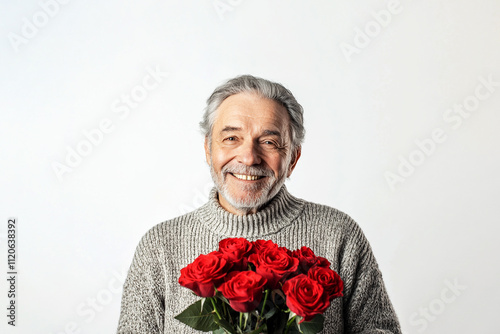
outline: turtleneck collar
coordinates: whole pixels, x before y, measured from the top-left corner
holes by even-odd
[[[296,198],[289,193],[284,184],[275,197],[260,210],[257,213],[240,216],[231,213],[222,208],[218,200],[218,196],[216,188],[212,189],[209,196],[209,201],[198,210],[197,214],[202,223],[211,231],[219,235],[230,237],[253,237],[262,236],[276,232],[288,225],[299,215],[302,210],[304,204],[303,200]]]

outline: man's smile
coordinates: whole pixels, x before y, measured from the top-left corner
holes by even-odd
[[[234,176],[236,178],[241,180],[252,181],[258,180],[263,178],[266,176],[252,175],[239,174],[233,173],[228,173]]]

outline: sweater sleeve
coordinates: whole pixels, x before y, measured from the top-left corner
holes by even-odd
[[[121,306],[121,310],[117,334],[127,334],[138,333],[159,334],[164,332],[164,327],[165,307],[164,302],[165,298],[165,283],[162,262],[160,261],[159,248],[155,242],[152,231],[149,231],[141,240],[137,248],[129,271],[123,287],[123,292]]]
[[[345,245],[341,265],[342,278],[344,276],[344,295],[343,302],[345,329],[345,333],[368,334],[401,334],[401,329],[395,312],[389,298],[383,281],[382,276],[369,244],[359,227],[355,222],[347,241]]]

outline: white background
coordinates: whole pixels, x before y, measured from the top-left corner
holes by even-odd
[[[18,217],[18,304],[16,329],[7,325],[7,280],[0,279],[1,333],[113,333],[117,328],[123,280],[140,237],[152,226],[203,204],[211,184],[198,125],[206,99],[215,87],[228,78],[247,73],[278,81],[290,89],[305,109],[306,137],[302,157],[287,187],[295,196],[335,207],[351,215],[365,231],[381,267],[387,288],[405,333],[498,333],[499,298],[498,227],[500,185],[498,152],[500,116],[500,1],[419,0],[383,1],[247,1],[233,0],[177,1],[62,1],[56,8],[53,1],[27,1],[0,3],[0,89],[1,95],[0,154],[1,269],[6,277],[7,218]],[[446,110],[466,102],[471,110],[464,118]],[[126,116],[124,95],[142,98]],[[87,155],[67,165],[68,151],[79,149]],[[101,138],[94,132],[104,120],[111,129]],[[440,143],[429,144],[434,130],[441,131]],[[84,132],[93,133],[96,144],[89,146]],[[155,69],[160,72],[157,83],[147,78]],[[148,91],[141,87],[144,79],[156,87]],[[391,184],[385,177],[404,173]],[[68,166],[58,178],[55,166]],[[495,82],[488,89],[481,80]],[[366,29],[371,36],[361,36]]]

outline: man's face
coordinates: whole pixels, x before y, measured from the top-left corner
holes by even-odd
[[[263,205],[275,196],[285,181],[286,177],[290,176],[300,156],[300,148],[292,152],[290,132],[290,121],[289,116],[285,108],[276,102],[250,93],[240,93],[226,98],[216,111],[216,119],[212,129],[211,146],[206,137],[205,144],[206,159],[210,167],[213,180],[219,193],[219,201],[222,207],[235,214],[243,214],[254,213]]]

